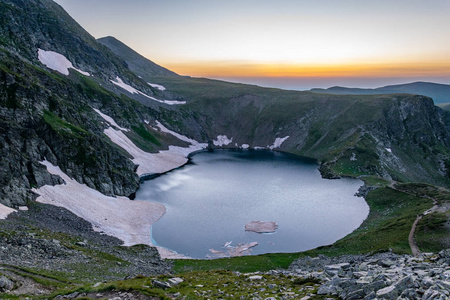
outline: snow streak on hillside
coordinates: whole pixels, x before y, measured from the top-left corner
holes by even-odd
[[[192,144],[188,147],[170,146],[168,150],[162,150],[158,153],[149,153],[144,151],[135,145],[122,131],[127,129],[117,130],[112,127],[105,129],[104,132],[111,140],[113,142],[125,150],[133,157],[132,162],[138,165],[137,172],[139,176],[147,174],[163,173],[187,163],[187,157],[190,153],[201,150],[207,147],[207,143],[200,143],[194,140],[170,130],[157,121],[157,125],[162,131],[170,134],[181,140]],[[95,109],[93,109],[111,124],[116,124],[115,127],[120,128],[112,118]]]
[[[69,75],[69,69],[73,69],[82,74],[86,76],[90,76],[89,72],[85,72],[74,67],[70,61],[63,55],[53,51],[46,51],[38,48],[38,58],[41,63],[45,65],[49,68],[58,72],[64,75]]]
[[[158,84],[151,83],[148,83],[149,85],[162,91],[166,90],[167,89],[163,86]]]
[[[187,102],[185,101],[165,100],[160,100],[150,96],[144,93],[125,83],[124,83],[122,79],[117,76],[116,81],[110,80],[112,83],[133,94],[138,94],[158,102],[170,105],[177,105],[184,104]]]
[[[13,212],[16,212],[16,210],[6,206],[2,204],[0,204],[0,219],[6,219],[9,214]]]

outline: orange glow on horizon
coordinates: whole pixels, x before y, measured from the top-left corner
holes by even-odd
[[[178,63],[173,64],[169,63],[163,64],[178,74],[197,77],[215,77],[219,76],[224,77],[356,77],[360,76],[367,77],[403,77],[426,76],[450,76],[450,63],[416,63],[392,64],[388,63],[382,64],[353,64],[331,65],[297,65],[275,64],[228,63],[220,62],[197,62],[195,63]]]

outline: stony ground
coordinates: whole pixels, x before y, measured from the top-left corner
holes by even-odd
[[[65,209],[53,206],[33,203],[27,211],[21,211],[12,214],[5,220],[0,220],[0,265],[4,267],[12,266],[22,268],[29,271],[34,270],[46,270],[58,278],[62,274],[73,274],[63,280],[81,282],[85,280],[110,280],[121,279],[127,276],[163,274],[171,270],[170,262],[161,260],[157,251],[153,248],[142,245],[133,247],[123,247],[120,240],[94,231],[89,223],[77,217]]]

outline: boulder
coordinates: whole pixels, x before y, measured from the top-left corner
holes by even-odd
[[[4,292],[12,290],[14,287],[14,282],[5,276],[3,275],[1,276],[0,277],[0,291]]]

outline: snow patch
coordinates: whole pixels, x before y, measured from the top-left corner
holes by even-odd
[[[193,145],[202,145],[202,146],[206,145],[205,147],[206,149],[207,144],[205,143],[200,143],[195,140],[189,138],[185,136],[175,132],[167,128],[162,124],[158,121],[156,121],[157,125],[158,128],[163,132],[168,133],[174,136],[178,139],[192,144]]]
[[[116,77],[116,81],[110,80],[112,83],[120,87],[133,94],[138,94],[146,97],[152,100],[162,103],[170,105],[175,105],[186,104],[186,101],[166,100],[160,100],[150,96],[142,92],[123,82],[123,80],[117,76]]]
[[[387,152],[388,151],[389,153],[393,153],[392,152],[391,148],[385,148]]]
[[[99,114],[103,119],[111,125],[123,131],[127,131],[126,132],[130,131],[130,130],[119,126],[111,117],[105,114],[104,114],[99,110],[95,108],[92,109]]]
[[[350,156],[350,161],[356,161],[357,160],[355,152],[354,154],[353,152],[351,158]]]
[[[58,72],[64,75],[69,75],[69,69],[73,69],[82,74],[86,76],[90,76],[89,72],[85,72],[74,67],[70,61],[63,55],[53,51],[46,51],[38,48],[38,58],[41,63],[45,65],[49,68]]]
[[[278,226],[276,222],[267,222],[257,221],[253,221],[245,225],[245,231],[251,231],[257,233],[274,233],[278,228]]]
[[[258,246],[258,242],[244,243],[240,243],[235,246],[230,245],[233,242],[229,241],[231,242],[227,242],[221,247],[225,248],[225,251],[220,250],[210,249],[211,255],[209,254],[205,256],[208,258],[233,257],[247,255],[245,254],[250,254],[252,250],[251,248]]]
[[[225,145],[225,146],[230,144],[231,143],[232,143],[233,138],[229,139],[226,135],[218,135],[216,140],[213,140],[213,144],[220,147]]]
[[[165,132],[173,135],[179,139],[187,142],[191,144],[189,147],[169,146],[169,150],[163,150],[158,153],[149,153],[142,150],[135,145],[122,131],[116,130],[111,127],[104,130],[104,132],[111,140],[113,142],[125,150],[133,157],[132,162],[138,165],[137,172],[139,176],[146,174],[163,173],[187,163],[187,157],[190,153],[201,150],[207,147],[207,143],[201,143],[182,135],[174,132],[164,127],[161,123],[157,121],[157,124],[160,129]]]
[[[274,142],[271,146],[268,146],[268,148],[270,148],[272,150],[276,148],[279,148],[283,142],[287,140],[290,137],[288,136],[287,136],[283,138],[276,138]]]
[[[242,144],[241,147],[243,149],[248,149],[249,148],[249,144]]]
[[[152,87],[156,88],[161,91],[163,91],[167,89],[163,86],[158,84],[151,83],[147,83]]]
[[[2,204],[0,204],[0,219],[6,219],[9,214],[18,211]]]
[[[46,166],[49,173],[60,176],[65,182],[64,184],[52,186],[46,185],[37,189],[32,188],[32,191],[40,195],[36,200],[41,203],[49,204],[65,208],[93,225],[94,230],[116,237],[122,240],[125,246],[140,244],[152,245],[150,233],[151,231],[151,225],[164,215],[166,209],[162,204],[145,201],[131,200],[125,197],[109,197],[69,177],[58,167],[45,160],[41,164]]]

